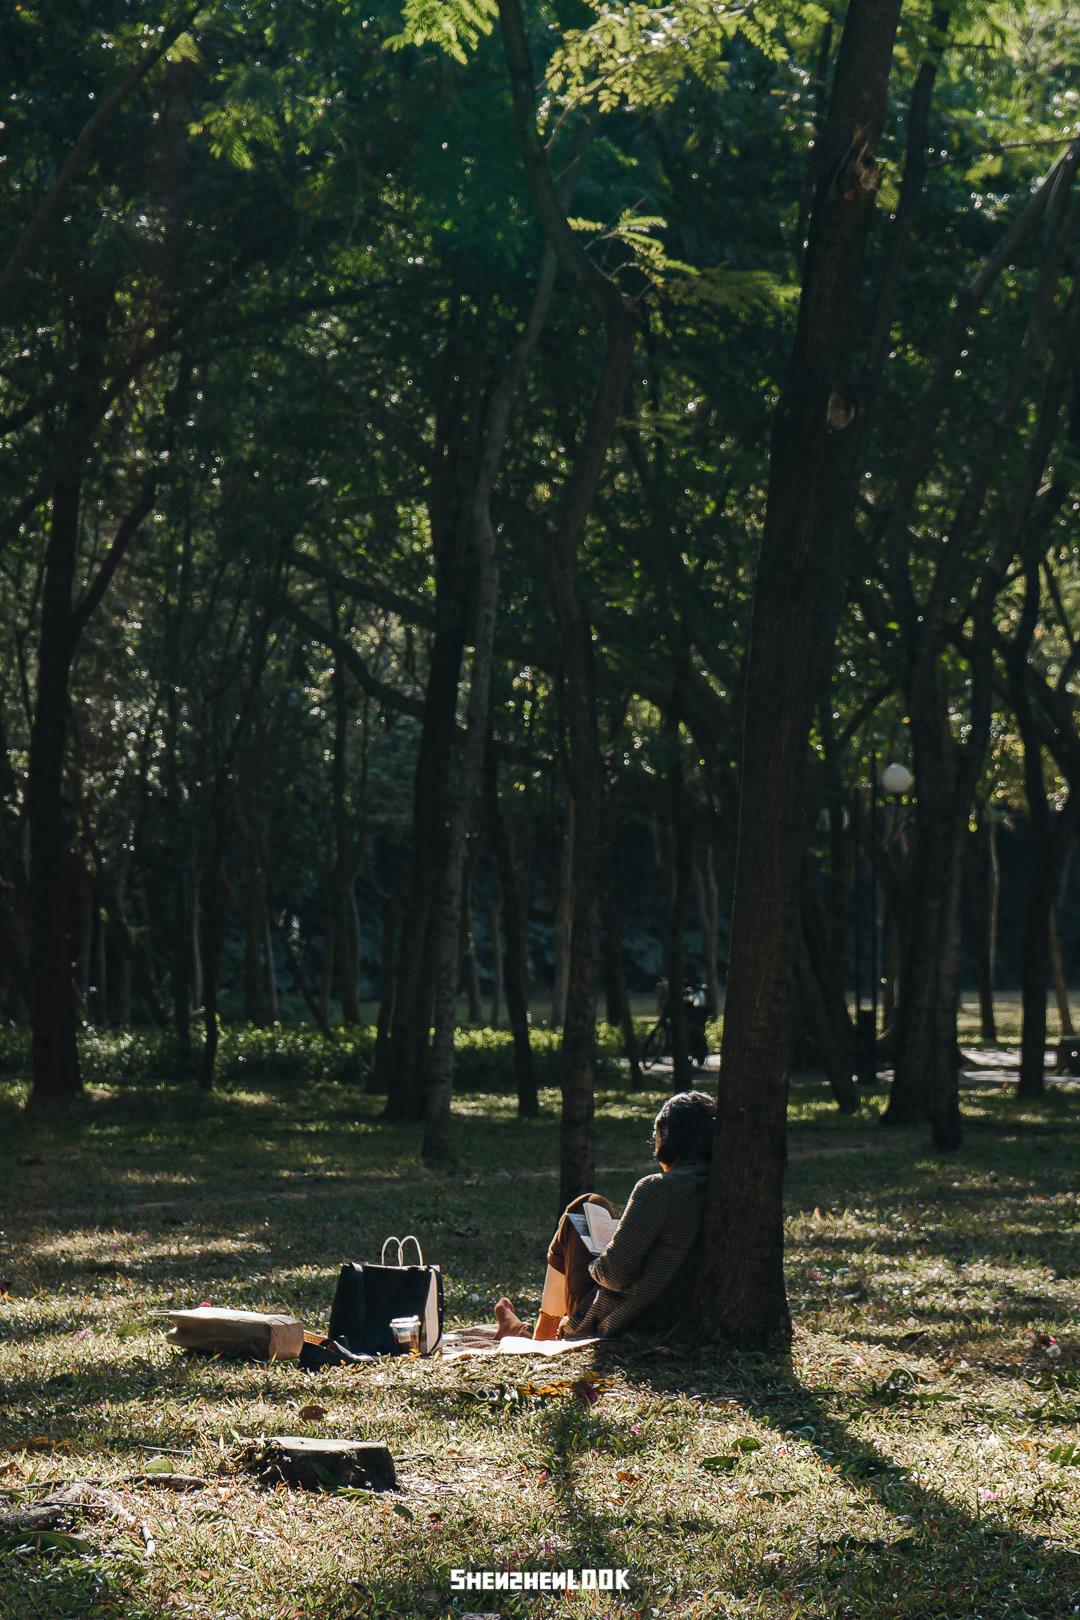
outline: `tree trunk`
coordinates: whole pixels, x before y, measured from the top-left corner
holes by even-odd
[[[431,925],[436,893],[444,880],[447,857],[446,807],[449,796],[450,766],[464,635],[458,568],[445,558],[436,568],[438,592],[438,618],[425,697],[425,710],[414,780],[412,841],[408,891],[399,939],[399,955],[392,1021],[377,1084],[386,1086],[388,1119],[399,1122],[418,1120],[423,1108],[423,1066],[427,1051],[431,1014],[432,954]]]
[[[669,1026],[671,1034],[673,1072],[672,1085],[677,1093],[691,1088],[691,1075],[685,993],[684,939],[688,912],[693,854],[687,810],[682,762],[676,753],[670,773],[669,786],[671,811],[669,829],[670,879],[667,953],[667,974],[669,985]],[[673,750],[678,747],[677,734],[672,741]]]
[[[839,50],[833,92],[819,143],[815,197],[793,355],[772,430],[765,527],[755,580],[743,710],[743,746],[732,926],[715,1149],[705,1230],[706,1257],[699,1297],[703,1325],[742,1345],[760,1347],[791,1334],[783,1267],[783,1189],[793,957],[803,854],[803,784],[812,707],[822,687],[847,579],[847,545],[858,469],[845,435],[858,408],[850,382],[858,331],[865,237],[878,174],[873,156],[884,118],[900,0],[850,0]]]
[[[276,974],[266,871],[264,865],[263,870],[262,899],[262,930],[265,972],[263,987],[264,1003],[268,1022],[272,1024],[277,1023],[279,1018],[279,1009]]]
[[[820,982],[814,970],[804,930],[798,942],[795,969],[804,1026],[812,1036],[827,1080],[837,1105],[842,1112],[853,1113],[858,1109],[858,1094],[852,1079],[852,1065],[849,1047],[836,1041],[835,1025],[830,1018]]]
[[[190,896],[188,923],[190,931],[191,995],[193,1007],[199,1008],[204,1004],[204,981],[201,939],[202,933],[200,900],[202,880],[202,867],[193,855],[191,865]]]
[[[30,852],[31,945],[32,1102],[64,1103],[83,1090],[76,1037],[76,992],[74,978],[72,828],[62,789],[68,717],[68,687],[73,653],[72,592],[78,544],[80,483],[73,475],[59,485],[53,500],[42,601],[37,684],[31,730],[27,804]]]
[[[554,965],[552,991],[552,1027],[561,1029],[564,1025],[570,966],[570,947],[573,902],[574,838],[574,803],[571,796],[566,805],[561,846],[558,895],[554,921]]]
[[[1027,1100],[1045,1097],[1045,1056],[1047,1033],[1047,989],[1051,955],[1051,933],[1062,859],[1072,835],[1076,809],[1071,792],[1061,811],[1054,813],[1046,791],[1041,740],[1033,726],[1028,705],[1022,702],[1016,712],[1024,750],[1025,792],[1028,806],[1031,849],[1026,897],[1021,975],[1022,1015],[1020,1070],[1017,1095]]]
[[[381,1077],[386,1073],[386,1060],[392,1023],[396,985],[394,966],[396,937],[403,896],[403,880],[399,875],[395,875],[386,899],[382,922],[380,961],[380,998],[377,1015],[374,1061],[370,1085],[373,1091],[378,1089]]]
[[[616,901],[610,878],[605,888],[605,919],[609,978],[613,980],[623,1036],[624,1050],[630,1072],[630,1084],[637,1090],[644,1084],[632,1011],[625,975],[622,940]]]
[[[301,952],[302,947],[299,934],[299,919],[290,916],[289,912],[282,912],[278,920],[278,928],[286,958],[292,973],[294,986],[300,993],[314,1021],[324,1034],[329,1034],[329,1026],[323,1017],[317,991],[308,981],[304,968]],[[295,925],[296,939],[292,938]]]
[[[834,981],[831,943],[819,899],[808,878],[804,878],[801,911],[800,948],[796,968],[805,1023],[817,1043],[826,1077],[841,1112],[854,1112],[858,1106],[858,1094],[852,1079],[853,1031],[847,1010],[842,983]]]
[[[93,880],[84,860],[76,857],[74,867],[77,914],[76,931],[76,983],[79,1007],[84,1018],[88,1018],[90,1009],[91,970],[94,934],[94,895]]]
[[[462,963],[468,1010],[468,1021],[475,1026],[482,1026],[483,1014],[478,967],[472,918],[472,882],[476,855],[475,842],[470,840],[473,846],[466,858],[461,906],[460,959]]]
[[[1071,1037],[1075,1035],[1069,1002],[1067,982],[1064,966],[1057,923],[1057,900],[1051,909],[1049,921],[1049,943],[1051,968],[1062,1037]]]
[[[629,317],[609,322],[604,368],[558,526],[547,547],[548,584],[561,642],[564,663],[568,746],[568,773],[573,807],[572,894],[568,979],[560,1056],[561,1119],[559,1207],[593,1188],[595,1177],[594,1103],[596,1011],[602,907],[600,878],[605,866],[603,780],[591,629],[577,583],[576,550],[596,493],[609,444],[623,406],[636,337],[636,325]]]
[[[718,961],[719,914],[719,893],[716,879],[714,850],[710,839],[700,851],[695,867],[695,879],[700,926],[702,931],[705,967],[706,1009],[710,1020],[719,1017],[720,999]]]
[[[207,863],[207,891],[203,917],[202,961],[203,965],[203,1010],[204,1040],[199,1073],[199,1089],[208,1094],[213,1089],[219,1036],[218,995],[220,955],[224,929],[222,866],[223,841],[221,835],[215,832],[210,857]]]
[[[517,1092],[519,1117],[535,1117],[539,1111],[536,1080],[533,1066],[527,1005],[527,915],[520,885],[511,832],[499,804],[497,766],[493,751],[489,745],[485,766],[484,785],[486,819],[498,862],[506,940],[505,965],[505,986],[508,1018],[513,1036],[515,1081]]]
[[[334,825],[334,847],[333,870],[330,887],[330,903],[338,983],[344,1024],[355,1027],[360,1021],[354,941],[351,934],[352,909],[351,892],[355,861],[348,803],[348,697],[346,672],[340,661],[335,661],[333,677],[334,735],[332,763],[332,809]]]
[[[948,1151],[960,1145],[957,1026],[960,966],[960,933],[963,859],[969,812],[968,798],[958,780],[947,714],[913,714],[912,722],[917,794],[914,840],[909,885],[909,924],[897,1017],[895,1077],[882,1123],[901,1126],[931,1122],[935,1146]]]
[[[490,927],[492,943],[492,984],[489,1023],[491,1028],[496,1030],[501,1027],[503,958],[502,923],[503,897],[500,889],[493,898],[490,911]]]
[[[244,1018],[246,1022],[262,1026],[266,1021],[263,960],[265,898],[262,869],[255,841],[249,830],[247,842],[247,879],[244,896]]]
[[[474,649],[470,665],[467,728],[454,801],[450,813],[443,879],[434,943],[434,1032],[426,1100],[423,1158],[438,1162],[450,1157],[450,1118],[453,1080],[453,1048],[460,969],[459,943],[469,840],[482,773],[488,727],[488,706],[498,595],[498,568],[494,531],[488,521],[486,534],[476,539],[478,553],[477,608]]]
[[[1000,873],[997,850],[997,822],[988,806],[980,804],[976,837],[976,911],[979,927],[979,985],[980,1031],[983,1040],[992,1043],[997,1041],[994,995],[998,913],[1000,889]]]
[[[98,908],[96,914],[96,996],[95,1009],[97,1025],[101,1028],[107,1028],[109,1024],[108,942],[107,915],[103,909]]]

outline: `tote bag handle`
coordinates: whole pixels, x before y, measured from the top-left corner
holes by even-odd
[[[399,1257],[405,1246],[411,1242],[415,1246],[417,1254],[417,1262],[421,1267],[425,1264],[420,1243],[417,1237],[412,1234],[408,1234],[401,1242],[399,1246]],[[401,1259],[399,1263],[405,1263]]]
[[[403,1241],[395,1236],[388,1237],[384,1242],[381,1253],[380,1264],[386,1266],[386,1249],[391,1245],[397,1245],[397,1260],[393,1263],[400,1267],[404,1266],[403,1251],[406,1244],[411,1243],[415,1246],[418,1258],[417,1262],[420,1266],[424,1266],[424,1261],[421,1246],[417,1237],[410,1233]]]

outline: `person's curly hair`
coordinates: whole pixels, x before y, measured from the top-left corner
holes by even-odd
[[[659,1135],[657,1159],[665,1163],[708,1162],[712,1159],[716,1107],[714,1099],[704,1092],[694,1090],[674,1095],[663,1104],[654,1121],[654,1129]]]

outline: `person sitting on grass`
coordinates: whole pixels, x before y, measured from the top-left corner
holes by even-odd
[[[705,1092],[693,1091],[671,1096],[655,1117],[652,1146],[661,1170],[638,1181],[606,1247],[594,1257],[571,1217],[590,1202],[599,1204],[614,1216],[614,1207],[602,1195],[587,1193],[571,1202],[563,1214],[547,1251],[547,1267],[540,1312],[531,1335],[535,1339],[611,1337],[633,1324],[637,1329],[658,1330],[678,1320],[691,1302],[701,1258],[701,1229],[710,1170],[715,1122],[715,1102]],[[505,1295],[494,1305],[498,1338],[530,1334]]]

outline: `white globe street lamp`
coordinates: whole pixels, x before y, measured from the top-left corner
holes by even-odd
[[[886,766],[881,773],[880,782],[883,789],[889,794],[900,795],[907,793],[912,787],[914,779],[912,772],[904,765],[898,762],[893,762]]]

